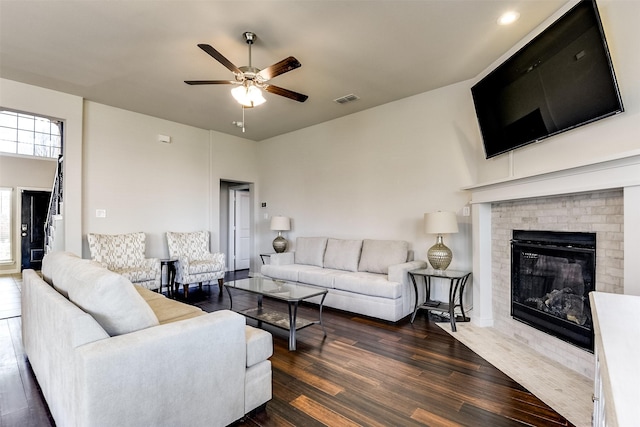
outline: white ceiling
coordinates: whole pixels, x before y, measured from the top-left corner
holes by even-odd
[[[294,1],[87,0],[0,0],[0,77],[74,94],[93,101],[206,129],[210,129],[258,141],[474,77],[565,4],[567,0],[301,0]],[[196,46],[200,43],[210,44],[237,66],[248,65],[248,49],[242,37],[244,31],[256,32],[258,39],[252,49],[252,65],[261,69],[292,55],[302,63],[302,67],[273,79],[270,83],[310,96],[304,104],[266,92],[267,104],[246,111],[246,134],[231,123],[242,120],[242,109],[230,96],[231,85],[189,86],[183,80],[234,79],[231,72]],[[499,15],[509,9],[521,13],[520,21],[508,28],[496,24]],[[336,104],[333,99],[354,93],[361,99],[344,105]]]

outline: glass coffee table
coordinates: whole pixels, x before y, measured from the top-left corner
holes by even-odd
[[[249,318],[289,331],[289,351],[296,351],[296,331],[318,323],[322,328],[325,338],[327,334],[322,321],[322,308],[328,290],[290,282],[263,277],[250,277],[250,278],[227,282],[224,285],[229,296],[231,310],[233,306],[232,294],[230,290],[233,289],[253,294],[258,295],[258,307],[237,312]],[[317,296],[322,296],[319,306],[319,315],[318,320],[311,320],[297,317],[297,311],[299,303],[305,300]],[[288,313],[274,310],[267,310],[262,307],[263,297],[288,302]]]

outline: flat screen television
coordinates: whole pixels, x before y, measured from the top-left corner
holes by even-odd
[[[471,88],[472,94],[487,159],[517,148],[624,111],[623,105],[595,0],[583,0],[575,6],[512,56]]]

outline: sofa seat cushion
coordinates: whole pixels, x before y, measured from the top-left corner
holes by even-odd
[[[384,274],[388,274],[388,267],[391,265],[401,264],[406,262],[408,258],[408,242],[395,240],[375,240],[365,239],[363,242],[362,252],[358,269],[357,271]]]
[[[69,282],[68,291],[69,300],[94,317],[110,336],[120,335],[158,325],[159,321],[149,306],[135,289],[133,284],[124,277],[92,262],[83,262],[75,261],[71,267],[67,278]],[[54,283],[58,280],[54,276]]]
[[[296,282],[300,281],[299,278],[299,273],[302,271],[319,270],[319,267],[307,265],[291,264],[285,265],[263,265],[261,269],[262,274],[271,278],[283,280]]]
[[[327,243],[327,238],[321,237],[298,237],[296,241],[295,260],[295,264],[313,265],[314,266],[323,267],[323,260]]]
[[[160,324],[166,324],[199,316],[207,314],[199,308],[167,298],[163,295],[144,288],[139,286],[134,286],[136,290],[147,303],[157,317]]]
[[[335,239],[329,238],[327,244],[323,264],[325,268],[350,271],[354,272],[358,271],[358,264],[362,248],[363,240],[355,240]]]
[[[149,306],[157,317],[160,324],[165,324],[200,316],[207,314],[199,308],[164,297],[160,299],[155,299],[148,302]]]
[[[273,353],[273,342],[272,335],[264,330],[245,325],[245,337],[247,345],[246,354],[247,359],[246,366],[250,367],[268,359]]]
[[[220,266],[212,260],[191,260],[188,265],[188,274],[193,275],[212,272],[220,270]]]
[[[388,281],[386,275],[363,272],[339,275],[335,277],[334,284],[335,289],[366,295],[394,299],[400,298],[402,294],[402,287],[401,283]]]
[[[335,277],[344,274],[349,274],[344,271],[325,268],[315,268],[313,269],[306,269],[299,272],[298,278],[300,283],[309,284],[330,289],[334,288]]]

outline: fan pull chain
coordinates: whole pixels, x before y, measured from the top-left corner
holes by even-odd
[[[242,132],[245,133],[245,109],[244,105],[241,106],[242,110]]]

